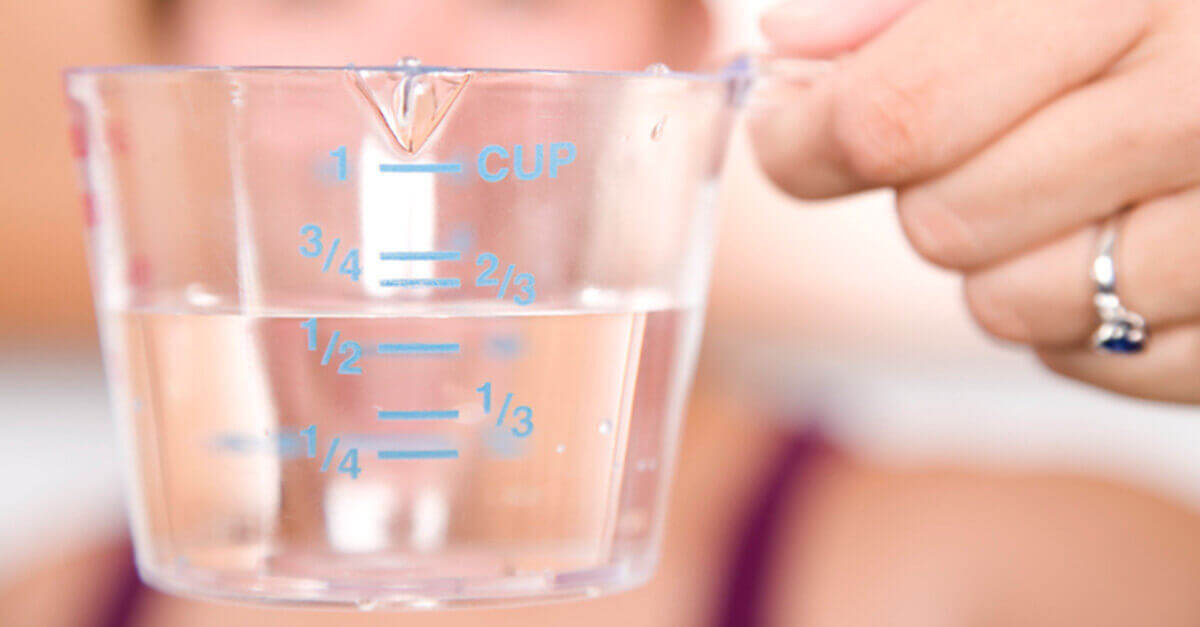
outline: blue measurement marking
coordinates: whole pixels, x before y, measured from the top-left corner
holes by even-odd
[[[461,281],[458,279],[389,279],[380,281],[380,286],[385,287],[418,288],[423,287],[456,289],[461,287]]]
[[[288,459],[302,456],[301,444],[299,438],[285,434],[258,437],[239,434],[225,434],[214,439],[213,443],[217,448],[240,454],[250,454],[254,453],[277,454],[282,458]]]
[[[334,350],[338,343],[338,340],[340,336],[340,331],[335,330],[333,333],[320,362],[322,366],[328,365]]]
[[[497,298],[501,300],[505,299],[506,292],[511,282],[515,267],[513,264],[509,264],[505,275],[501,283],[500,289]]]
[[[458,450],[454,449],[447,449],[443,450],[382,450],[377,453],[379,460],[417,460],[440,459],[456,459],[460,456]]]
[[[519,355],[522,350],[522,342],[520,336],[512,335],[514,336],[503,336],[491,338],[488,345],[491,355],[498,358],[513,358]]]
[[[456,343],[430,344],[432,343],[390,343],[390,344],[378,344],[378,352],[383,355],[394,354],[425,354],[458,353],[460,350],[460,344]]]
[[[381,410],[376,413],[379,420],[455,420],[459,418],[460,412],[456,410],[434,411],[387,411]]]
[[[333,262],[338,247],[340,243],[340,238],[335,238],[333,241],[322,267],[322,272],[327,272],[330,268]]]
[[[322,473],[327,472],[330,466],[336,451],[340,442],[340,438],[335,437],[332,441],[327,453],[322,463],[321,470]]]
[[[339,148],[330,152],[330,155],[337,159],[337,177],[338,181],[345,181],[347,177],[347,149],[345,145],[337,147]]]
[[[379,167],[381,173],[461,173],[463,166],[459,163],[431,163],[427,164],[381,164]]]
[[[457,261],[461,259],[461,253],[456,251],[434,251],[432,252],[384,252],[380,254],[381,261]]]

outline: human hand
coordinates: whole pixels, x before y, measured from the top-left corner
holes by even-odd
[[[828,197],[880,186],[896,187],[899,220],[913,247],[930,262],[963,273],[966,301],[979,324],[992,336],[1033,346],[1041,360],[1056,372],[1128,395],[1182,402],[1200,402],[1200,79],[1200,2],[1177,0],[796,0],[764,17],[763,30],[780,50],[808,56],[841,54],[832,73],[814,84],[806,97],[752,121],[755,148],[769,177],[797,197]],[[1089,271],[1096,256],[1099,225],[1125,209],[1115,249],[1118,292],[1123,306],[1144,316],[1154,334],[1142,353],[1128,358],[1099,354],[1089,347],[1089,337],[1099,325]]]

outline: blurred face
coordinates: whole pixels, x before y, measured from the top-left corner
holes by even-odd
[[[486,67],[517,67],[559,69],[641,69],[655,61],[682,68],[693,66],[702,58],[708,23],[700,0],[405,0],[178,0],[169,23],[172,52],[178,62],[191,64],[340,65],[389,65],[406,55],[420,57],[426,64]]]

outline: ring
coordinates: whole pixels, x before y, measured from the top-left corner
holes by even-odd
[[[1143,317],[1123,307],[1116,292],[1116,268],[1114,254],[1119,218],[1122,212],[1109,218],[1103,226],[1099,237],[1097,255],[1092,266],[1092,277],[1096,286],[1094,302],[1101,324],[1092,336],[1092,347],[1102,353],[1127,355],[1141,353],[1149,339],[1149,330]]]

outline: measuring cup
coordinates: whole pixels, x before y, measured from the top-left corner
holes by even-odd
[[[750,77],[744,67],[716,74],[547,72],[440,68],[409,62],[390,68],[119,68],[71,70],[66,81],[86,196],[90,260],[107,369],[126,467],[128,502],[139,571],[146,582],[169,592],[242,601],[410,608],[490,605],[599,595],[636,586],[652,575],[659,551],[667,486],[697,348],[713,246],[715,187],[736,102]]]

